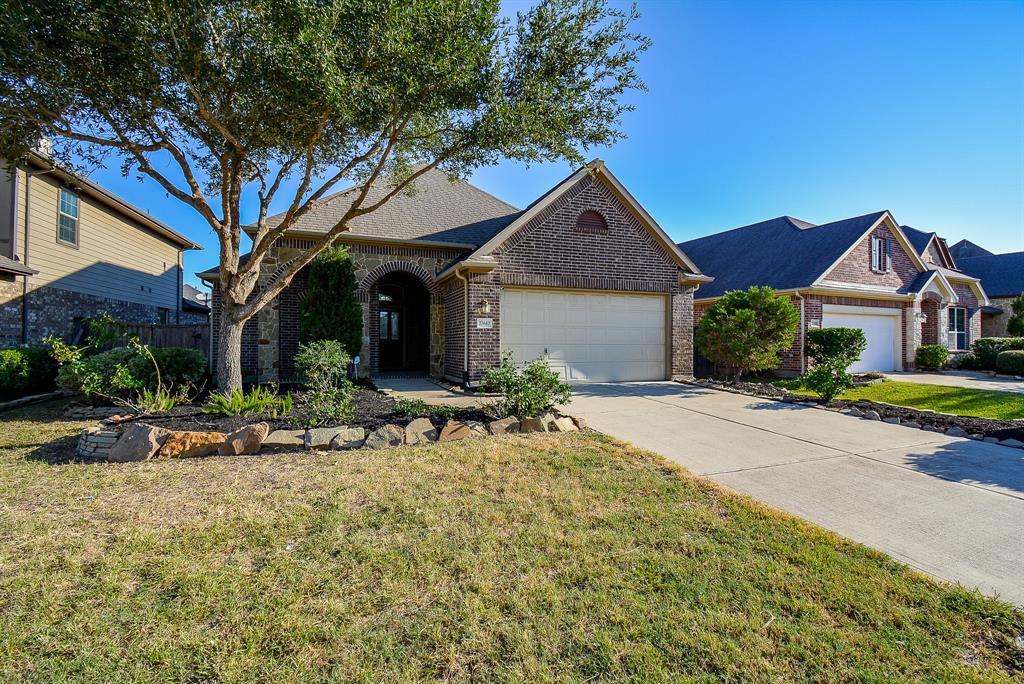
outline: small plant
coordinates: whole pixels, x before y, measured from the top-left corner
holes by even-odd
[[[853,384],[853,378],[848,371],[849,366],[860,358],[867,346],[867,341],[863,331],[858,328],[823,328],[808,331],[806,343],[807,356],[813,360],[813,366],[805,375],[803,379],[804,384],[829,402]]]
[[[408,417],[419,417],[428,414],[428,407],[424,401],[417,399],[409,399],[401,398],[396,401],[394,409],[396,413]]]
[[[456,414],[456,408],[449,405],[440,405],[431,407],[430,408],[431,415],[436,418],[445,422],[452,420]]]
[[[999,372],[1014,375],[1024,375],[1024,351],[1020,350],[1011,350],[1002,352],[997,356],[996,368]]]
[[[937,344],[926,344],[919,346],[915,354],[915,361],[918,368],[924,370],[938,370],[945,367],[949,358],[949,351],[945,346]]]
[[[515,363],[510,352],[503,357],[501,365],[487,370],[482,382],[488,391],[502,393],[502,398],[493,406],[499,417],[515,416],[519,418],[533,417],[557,404],[565,404],[571,399],[572,393],[570,385],[561,381],[557,373],[551,370],[542,358],[535,359],[520,369]]]
[[[307,427],[350,420],[354,413],[354,409],[351,404],[352,384],[347,377],[347,367],[351,359],[339,341],[331,339],[323,339],[300,345],[295,358],[296,368],[308,389],[305,401],[305,422]]]
[[[213,392],[204,406],[205,413],[227,416],[247,416],[257,414],[266,414],[273,419],[291,414],[293,407],[290,393],[282,397],[277,396],[277,388],[274,384],[267,387],[255,386],[248,393],[237,389],[227,394]]]
[[[819,394],[827,403],[847,389],[853,384],[853,379],[847,370],[847,366],[837,359],[829,359],[822,362],[816,363],[802,378],[803,385]]]

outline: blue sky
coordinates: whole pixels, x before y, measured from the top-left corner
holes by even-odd
[[[901,223],[939,232],[953,242],[965,237],[997,252],[1024,250],[1024,2],[704,2],[640,2],[640,29],[655,41],[639,65],[650,92],[630,96],[637,109],[622,122],[628,138],[611,149],[593,150],[674,238],[680,241],[784,214],[819,223],[888,208]],[[121,177],[116,162],[107,170],[96,170],[91,177],[207,247],[186,257],[187,273],[215,264],[217,243],[201,219],[151,183]],[[507,163],[478,171],[472,182],[517,206],[525,206],[569,172],[567,165],[523,166]]]

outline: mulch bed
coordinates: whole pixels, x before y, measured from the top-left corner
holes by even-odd
[[[980,434],[985,437],[991,437],[1001,440],[1014,439],[1024,442],[1024,421],[1001,420],[943,414],[863,400],[846,400],[836,399],[826,405],[835,409],[852,408],[877,411],[882,419],[889,417],[897,417],[903,422],[911,421],[937,428],[944,432],[950,428],[957,427],[970,434]],[[811,396],[794,394],[773,384],[756,382],[728,382],[716,380],[702,379],[698,383],[707,386],[781,401],[826,404],[823,400]]]
[[[305,428],[304,391],[292,391],[293,411],[287,416],[273,418],[268,415],[254,414],[246,416],[226,416],[204,413],[202,407],[197,405],[178,406],[164,414],[148,415],[139,419],[149,424],[177,431],[214,431],[228,433],[250,424],[267,422],[272,430],[296,430]],[[395,410],[396,400],[365,385],[357,385],[352,396],[352,402],[355,409],[355,418],[340,424],[365,428],[370,431],[389,423],[405,426],[416,417],[399,413]],[[456,409],[454,420],[471,420],[486,422],[495,419],[489,413],[476,409]],[[430,418],[437,427],[443,425],[444,421],[435,417]]]

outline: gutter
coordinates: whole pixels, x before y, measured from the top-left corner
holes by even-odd
[[[802,294],[798,290],[792,294],[800,300],[800,366],[801,374],[806,373],[806,364],[805,349],[806,331],[805,300]]]

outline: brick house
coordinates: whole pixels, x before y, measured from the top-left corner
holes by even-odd
[[[83,177],[54,165],[46,155],[32,152],[25,162],[13,168],[0,162],[0,348],[39,344],[46,335],[72,336],[82,319],[106,312],[128,323],[183,323],[196,320],[183,299],[183,251],[202,248],[138,208]]]
[[[680,247],[704,272],[715,276],[715,281],[701,288],[694,301],[695,323],[710,304],[730,290],[742,290],[754,285],[767,285],[788,296],[800,313],[800,328],[792,348],[783,354],[781,371],[791,375],[805,371],[806,364],[804,353],[806,330],[819,327],[855,327],[863,329],[869,343],[866,352],[852,368],[857,371],[913,369],[916,350],[921,344],[944,344],[954,351],[965,351],[981,333],[981,308],[989,303],[979,280],[958,270],[942,238],[934,234],[899,225],[888,210],[820,225],[785,216],[681,243]]]
[[[472,385],[508,351],[520,362],[542,357],[567,380],[628,380],[661,379],[692,375],[692,306],[694,289],[708,281],[600,160],[579,169],[522,211],[463,181],[451,181],[445,173],[432,170],[417,180],[415,193],[398,195],[375,212],[358,218],[338,241],[351,251],[358,280],[364,325],[361,374],[420,373]],[[243,374],[259,382],[293,380],[304,278],[301,272],[280,296],[245,325],[242,348]],[[260,277],[264,280],[335,223],[348,206],[344,191],[321,202],[276,242]],[[215,270],[198,274],[212,285],[213,339],[218,335],[220,294]],[[371,191],[370,200],[388,190],[383,182]]]
[[[1024,292],[1024,251],[1000,254],[995,254],[967,240],[962,240],[949,249],[960,271],[979,278],[989,298],[989,306],[982,309],[982,337],[999,337],[1008,335],[1007,328],[1014,300]]]

